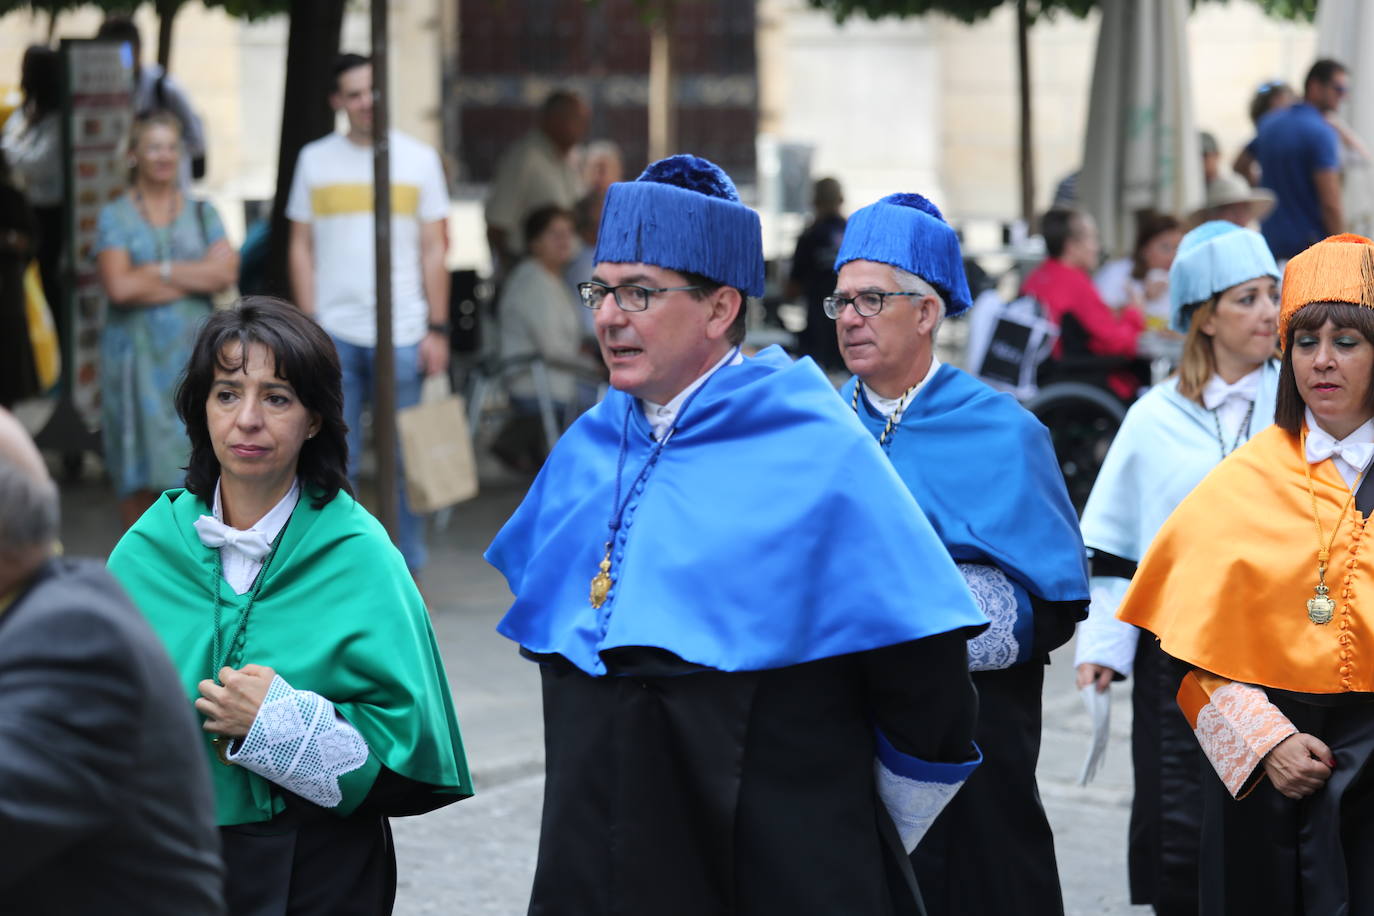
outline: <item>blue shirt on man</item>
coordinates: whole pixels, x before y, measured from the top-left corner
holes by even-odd
[[[1339,168],[1338,135],[1318,109],[1304,102],[1269,113],[1259,122],[1258,134],[1247,148],[1261,167],[1261,184],[1275,193],[1278,205],[1261,226],[1262,233],[1276,259],[1288,259],[1327,236],[1314,179],[1314,172]]]

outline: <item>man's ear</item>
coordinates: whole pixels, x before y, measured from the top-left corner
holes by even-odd
[[[917,331],[922,334],[932,334],[940,318],[940,307],[935,297],[927,295],[920,298],[917,306],[918,312]]]
[[[724,338],[739,312],[746,306],[738,289],[727,286],[721,286],[710,296],[707,330],[707,336],[711,338]]]

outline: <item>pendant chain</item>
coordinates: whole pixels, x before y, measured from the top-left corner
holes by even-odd
[[[1219,418],[1219,407],[1209,410],[1213,417],[1216,430],[1215,434],[1223,459],[1238,448],[1242,441],[1248,439],[1255,406],[1255,402],[1252,400],[1229,451],[1227,450]]]
[[[647,477],[678,428],[682,417],[695,399],[714,376],[714,372],[688,396],[674,418],[673,422],[656,443],[622,499],[622,486],[623,474],[628,455],[629,426],[631,413],[636,408],[636,398],[629,399],[622,427],[617,465],[612,513],[607,523],[608,533],[603,557],[599,564],[599,570],[591,581],[589,600],[594,610],[602,607],[614,582],[610,574],[615,537],[622,524],[624,513],[637,488]],[[738,350],[737,346],[720,366],[729,365]]]
[[[221,623],[221,607],[220,590],[223,577],[221,548],[214,548],[215,559],[210,589],[214,597],[210,679],[217,682],[218,671],[230,660],[231,653],[242,652],[247,620],[267,576],[267,572],[281,542],[283,534],[279,533],[266,556],[251,588],[247,602],[239,612],[235,627],[230,639],[228,648],[224,648],[220,633]]]
[[[1316,589],[1317,597],[1308,601],[1309,618],[1316,624],[1328,623],[1335,604],[1327,597],[1328,589],[1324,580],[1331,552],[1342,521],[1353,503],[1363,472],[1359,474],[1350,489],[1350,493],[1337,516],[1329,540],[1325,535],[1320,521],[1319,510],[1311,473],[1310,464],[1306,459],[1306,448],[1307,432],[1304,428],[1300,442],[1303,463],[1317,537],[1319,583]],[[1313,602],[1321,602],[1326,610],[1315,609]]]
[[[898,400],[892,412],[888,417],[884,428],[879,438],[879,445],[886,450],[889,437],[894,429],[900,422],[909,399],[920,383],[908,387]],[[851,406],[857,415],[859,409],[858,403],[862,382],[857,380],[851,400]]]

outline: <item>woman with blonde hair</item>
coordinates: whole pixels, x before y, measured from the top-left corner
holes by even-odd
[[[1211,221],[1184,235],[1170,270],[1171,328],[1185,336],[1178,372],[1133,404],[1107,455],[1084,512],[1080,528],[1092,559],[1092,602],[1089,619],[1080,626],[1076,654],[1079,687],[1094,684],[1100,692],[1134,672],[1132,747],[1136,783],[1130,824],[1129,873],[1132,903],[1153,905],[1157,914],[1196,912],[1200,761],[1193,733],[1173,702],[1180,672],[1152,639],[1139,639],[1139,630],[1115,619],[1117,607],[1156,532],[1179,503],[1221,460],[1273,421],[1278,370],[1274,357],[1278,313],[1277,266],[1261,235],[1228,222]]]
[[[177,185],[182,151],[180,123],[170,114],[158,113],[135,120],[130,139],[131,186],[126,193],[102,208],[96,247],[100,277],[110,304],[101,338],[100,375],[104,459],[116,492],[124,525],[129,527],[162,491],[181,485],[187,458],[184,429],[172,403],[172,391],[190,353],[197,329],[213,308],[210,296],[229,287],[237,276],[238,256],[226,239],[220,219],[211,203],[189,199]]]

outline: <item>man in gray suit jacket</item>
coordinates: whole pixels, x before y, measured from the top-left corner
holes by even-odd
[[[36,449],[14,417],[0,409],[0,911],[28,914],[132,913],[175,916],[223,916],[223,870],[211,787],[194,720],[176,673],[158,639],[112,577],[95,561],[57,558],[58,494]]]

